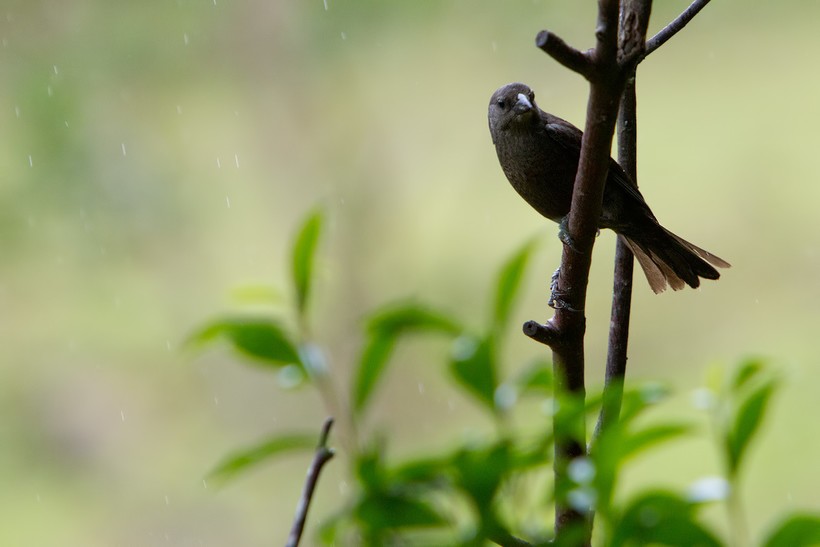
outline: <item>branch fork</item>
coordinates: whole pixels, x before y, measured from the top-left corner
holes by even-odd
[[[621,100],[627,83],[634,99],[634,75],[638,64],[685,26],[710,0],[696,0],[676,19],[647,42],[646,37],[652,0],[598,0],[599,12],[595,31],[596,47],[582,52],[546,29],[536,35],[535,45],[565,67],[583,76],[590,84],[586,122],[569,215],[562,224],[576,250],[564,243],[560,273],[552,293],[561,295],[563,306],[556,306],[554,315],[545,325],[530,320],[522,326],[525,335],[552,348],[556,391],[573,396],[585,397],[584,360],[585,303],[592,252],[601,212],[611,147]],[[626,347],[631,296],[632,256],[619,242],[606,385],[613,390],[622,385],[626,362]],[[567,482],[566,470],[569,462],[587,453],[583,417],[569,429],[555,413],[555,486],[558,493]],[[590,528],[592,511],[571,506],[566,499],[556,499],[555,530],[557,539],[578,526]],[[609,405],[599,418],[598,430],[617,421],[620,407],[620,394],[612,392],[618,405]],[[634,136],[634,117],[630,120],[624,117],[620,127],[630,126]],[[581,438],[575,438],[558,431],[578,431]],[[634,156],[629,173],[634,177]]]

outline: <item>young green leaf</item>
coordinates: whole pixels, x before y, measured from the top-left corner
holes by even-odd
[[[383,531],[401,528],[439,526],[447,523],[447,519],[440,515],[428,502],[414,497],[410,491],[393,490],[389,492],[370,492],[360,501],[355,510],[356,517],[372,531]]]
[[[269,318],[241,317],[225,317],[214,321],[201,329],[189,338],[188,343],[199,345],[209,343],[218,338],[223,338],[228,340],[236,351],[251,358],[257,363],[278,368],[290,364],[301,365],[296,347],[290,337],[279,324]]]
[[[450,363],[450,370],[457,381],[461,384],[485,406],[490,410],[495,411],[495,392],[498,385],[495,358],[491,339],[465,335],[454,342]]]
[[[457,453],[453,461],[456,474],[456,481],[461,489],[465,491],[472,500],[481,515],[487,515],[490,511],[495,495],[504,477],[510,472],[511,458],[511,445],[504,440],[491,445],[475,448],[464,449]]]
[[[747,447],[758,429],[763,418],[768,403],[777,386],[777,379],[772,379],[755,388],[743,401],[736,412],[733,425],[727,436],[729,467],[731,474],[736,474],[742,461]]]
[[[368,332],[392,333],[396,335],[408,331],[420,332],[424,331],[451,334],[457,334],[461,329],[459,322],[444,313],[415,302],[411,301],[390,304],[372,313],[365,324]]]
[[[504,263],[500,271],[496,287],[493,315],[493,328],[496,333],[507,324],[511,310],[514,304],[528,262],[535,246],[535,239],[526,244]]]
[[[662,491],[652,491],[643,494],[629,505],[619,520],[609,545],[613,547],[648,545],[661,545],[673,547],[720,547],[721,543],[715,536],[695,519],[694,506],[674,493]]]
[[[554,386],[554,378],[551,363],[543,359],[537,359],[522,371],[515,382],[522,394],[534,393],[540,396],[548,395],[552,394]]]
[[[655,445],[686,435],[692,431],[692,427],[687,424],[663,423],[658,425],[650,426],[635,432],[628,433],[622,441],[621,446],[621,461],[624,461]]]
[[[208,474],[210,478],[226,481],[232,479],[245,472],[250,468],[269,460],[284,453],[315,448],[316,444],[316,434],[292,434],[272,437],[256,445],[237,452],[229,456]]]
[[[306,218],[296,237],[292,254],[292,273],[296,296],[297,310],[301,317],[305,312],[310,293],[313,274],[314,256],[323,222],[323,214],[321,210],[317,209]]]
[[[363,411],[385,369],[395,344],[402,335],[425,332],[455,335],[462,329],[455,320],[440,312],[413,302],[408,302],[389,305],[373,313],[367,321],[366,328],[368,335],[356,372],[353,388],[353,405],[356,412]]]
[[[797,513],[791,515],[776,526],[764,543],[764,547],[808,547],[820,545],[820,515],[806,514]]]
[[[748,384],[764,370],[764,364],[762,361],[755,359],[749,359],[740,366],[734,376],[732,383],[732,390],[736,393],[740,391],[744,386]]]
[[[354,385],[353,398],[353,407],[356,412],[362,411],[369,399],[378,380],[382,375],[394,346],[395,339],[393,335],[376,332],[367,342],[360,360]]]

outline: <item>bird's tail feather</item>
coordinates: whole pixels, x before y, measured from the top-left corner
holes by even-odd
[[[687,285],[694,288],[699,286],[700,278],[711,279],[719,279],[719,274],[715,267],[728,268],[730,264],[717,256],[688,242],[657,224],[653,224],[648,230],[642,230],[639,234],[621,235],[642,268],[652,290],[656,293],[663,292],[669,285],[674,290],[681,290]]]

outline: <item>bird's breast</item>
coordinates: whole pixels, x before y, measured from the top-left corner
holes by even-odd
[[[541,139],[516,138],[497,141],[496,146],[498,156],[503,172],[517,193],[542,215],[557,222],[569,212],[572,190],[577,163],[568,162],[560,154],[560,150]]]

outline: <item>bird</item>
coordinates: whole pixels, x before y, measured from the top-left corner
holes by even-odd
[[[502,170],[516,192],[541,215],[560,224],[562,228],[561,239],[571,244],[565,231],[566,219],[570,211],[574,182],[580,156],[583,132],[572,124],[539,108],[535,101],[535,94],[529,86],[516,82],[502,86],[492,94],[488,109],[489,129]],[[660,224],[636,186],[618,163],[610,157],[598,229],[610,229],[621,236],[638,261],[653,292],[657,294],[670,287],[674,290],[699,287],[701,278],[715,280],[721,276],[716,268],[730,268],[728,262],[672,233]]]

